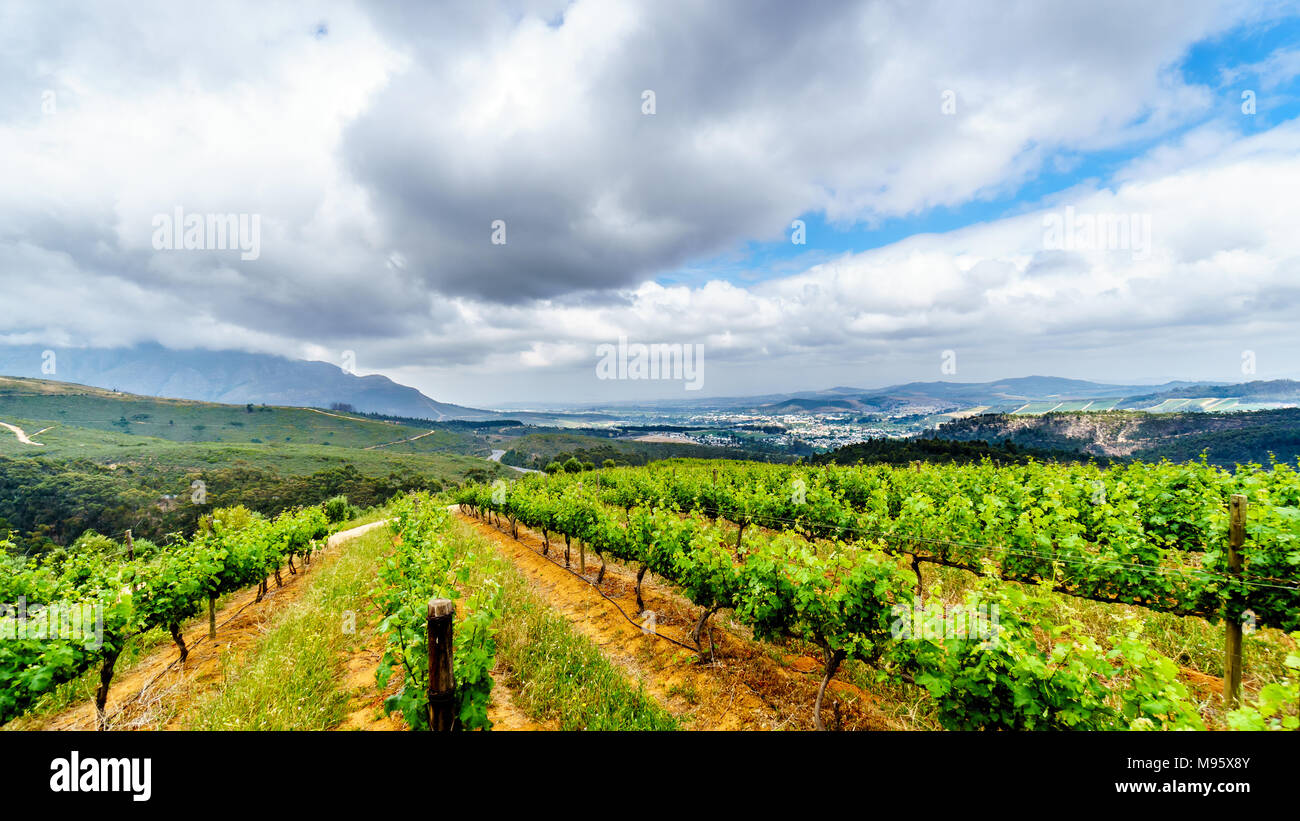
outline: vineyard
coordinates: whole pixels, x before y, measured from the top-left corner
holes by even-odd
[[[384,703],[387,712],[400,711],[410,729],[430,730],[428,660],[427,603],[433,598],[459,599],[473,555],[465,552],[446,534],[447,512],[422,495],[410,495],[394,504],[396,541],[395,554],[380,571],[377,604],[385,616],[380,628],[386,637],[385,653],[379,668],[378,683],[382,689],[396,671],[401,671],[401,689]],[[497,584],[482,584],[464,603],[467,607],[457,627],[453,664],[455,687],[451,694],[455,704],[454,727],[467,730],[488,728],[487,709],[492,680],[490,675],[495,648],[492,627],[499,609]]]
[[[1233,473],[1203,464],[1136,464],[1112,468],[1034,464],[1020,466],[804,467],[730,463],[670,462],[643,468],[536,477],[464,488],[453,496],[463,509],[517,534],[520,523],[542,534],[548,552],[552,533],[563,538],[566,565],[574,542],[601,558],[636,565],[638,583],[649,571],[677,586],[702,611],[689,640],[703,652],[703,635],[711,615],[726,608],[760,640],[802,640],[819,648],[826,663],[813,714],[819,727],[826,686],[846,659],[858,659],[886,678],[921,686],[933,697],[942,725],[952,729],[1188,729],[1204,727],[1174,664],[1128,628],[1101,641],[1048,618],[1050,596],[1067,596],[1225,622],[1229,633],[1241,624],[1295,631],[1300,625],[1300,475],[1286,464],[1244,467]],[[950,612],[925,607],[923,563],[969,571],[976,579],[963,604]],[[1293,726],[1278,703],[1294,702],[1295,676],[1229,715],[1232,726]],[[999,615],[993,634],[973,635],[969,629],[992,611]],[[1242,496],[1240,538],[1234,542],[1231,501]]]
[[[100,674],[94,701],[100,726],[119,654],[127,640],[157,627],[170,633],[182,663],[189,654],[179,626],[208,607],[210,631],[215,631],[215,602],[222,594],[258,584],[258,599],[267,592],[270,578],[280,585],[284,568],[296,574],[295,558],[308,564],[321,539],[335,528],[322,505],[288,511],[270,519],[237,507],[216,510],[189,540],[176,535],[169,546],[159,546],[127,536],[124,544],[89,532],[65,555],[53,555],[8,568],[0,580],[0,602],[19,603],[23,611],[0,613],[0,724],[21,713],[45,693],[97,666]]]
[[[1300,622],[1300,473],[1284,463],[1226,471],[1203,463],[1114,466],[1027,464],[821,466],[675,460],[645,466],[532,475],[436,493],[407,493],[370,512],[387,526],[350,559],[347,594],[321,592],[316,609],[285,617],[301,631],[288,648],[188,714],[202,727],[331,727],[483,730],[495,727],[505,698],[525,703],[523,726],[613,729],[700,727],[897,727],[872,702],[878,697],[923,701],[926,725],[958,730],[1296,728]],[[104,709],[123,647],[148,632],[165,644],[150,670],[186,664],[185,623],[205,615],[215,638],[217,600],[236,590],[255,603],[310,561],[324,539],[358,511],[341,498],[268,517],[237,507],[212,510],[189,538],[174,533],[165,544],[86,533],[67,549],[10,564],[0,581],[0,600],[19,603],[23,611],[0,613],[0,724],[24,713],[65,683],[99,676],[81,714],[102,728],[117,720]],[[1193,622],[1224,637],[1222,711],[1193,690],[1182,660],[1154,641],[1134,612]],[[1271,635],[1270,674],[1239,695],[1243,631]],[[373,619],[357,642],[334,641],[308,665],[299,654],[337,638],[344,609]],[[299,689],[333,693],[328,718]],[[1084,625],[1069,601],[1109,614]],[[270,720],[262,699],[279,699],[285,714]],[[354,667],[363,674],[353,690],[339,678]]]

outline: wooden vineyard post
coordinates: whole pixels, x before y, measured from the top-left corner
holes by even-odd
[[[717,483],[717,474],[718,472],[716,466],[712,471],[712,482],[715,487]]]
[[[209,638],[214,640],[216,637],[216,625],[215,608],[216,596],[210,593],[208,598],[209,632]]]
[[[580,539],[579,544],[580,573],[585,574],[585,542]],[[568,553],[567,551],[568,541],[566,536],[566,567],[568,567]],[[581,489],[583,486],[583,482],[579,481],[577,486]]]
[[[1239,615],[1225,617],[1224,692],[1225,710],[1236,706],[1240,696],[1242,673],[1242,623]],[[1228,573],[1240,574],[1243,567],[1243,557],[1239,551],[1244,544],[1247,507],[1246,495],[1233,494],[1230,501],[1230,533],[1228,555]]]
[[[448,599],[431,599],[428,605],[427,622],[429,726],[432,731],[451,731],[454,719],[453,645],[454,603]]]

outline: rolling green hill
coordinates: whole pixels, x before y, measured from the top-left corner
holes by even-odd
[[[0,374],[40,379],[48,365],[55,364],[56,380],[150,396],[165,396],[232,405],[248,403],[327,408],[342,403],[361,411],[401,414],[423,419],[496,419],[495,413],[435,401],[417,390],[376,374],[358,376],[328,362],[295,360],[277,356],[229,350],[170,349],[157,344],[143,344],[128,348],[47,348],[43,345],[0,345]]]
[[[51,381],[0,378],[0,421],[19,428],[32,442],[24,444],[14,431],[0,427],[0,533],[12,531],[24,552],[40,552],[68,542],[86,528],[114,534],[131,527],[135,535],[157,540],[174,531],[191,531],[198,517],[213,507],[240,504],[268,513],[344,493],[357,505],[375,504],[402,490],[442,487],[470,479],[491,478],[507,470],[485,458],[491,452],[486,433],[465,424],[427,427],[302,408],[243,406],[144,397]],[[203,502],[194,502],[196,487],[202,487]]]
[[[94,455],[130,442],[122,437],[148,437],[177,442],[225,442],[264,443],[287,442],[351,448],[391,449],[397,452],[474,452],[476,447],[484,456],[490,452],[485,443],[476,443],[471,428],[420,426],[367,418],[359,415],[304,408],[255,405],[226,405],[204,402],[146,397],[60,382],[0,377],[0,420],[21,426],[29,435],[49,427],[48,431],[34,440],[43,443],[42,455]],[[0,437],[0,455],[24,455],[30,447],[7,435]],[[94,433],[114,434],[107,439]]]

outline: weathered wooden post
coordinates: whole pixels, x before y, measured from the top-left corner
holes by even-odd
[[[1224,694],[1225,710],[1236,706],[1240,696],[1242,673],[1242,623],[1239,614],[1225,617]],[[1247,509],[1246,495],[1233,494],[1230,501],[1230,533],[1228,555],[1228,573],[1240,574],[1243,568],[1244,559],[1239,551],[1244,544]]]
[[[579,549],[580,573],[585,574],[585,542],[581,539],[579,539]],[[566,568],[569,567],[568,539],[566,535]],[[581,489],[583,486],[583,482],[579,481],[577,486]]]
[[[454,719],[453,632],[455,605],[450,599],[431,599],[428,605],[427,621],[429,726],[432,731],[451,731]]]
[[[208,601],[209,629],[209,638],[215,641],[216,633],[215,603],[217,598],[215,594],[209,594]]]

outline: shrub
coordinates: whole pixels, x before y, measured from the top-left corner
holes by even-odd
[[[338,523],[353,517],[358,513],[357,508],[351,505],[346,495],[337,495],[330,498],[323,503],[323,509],[329,523]]]

